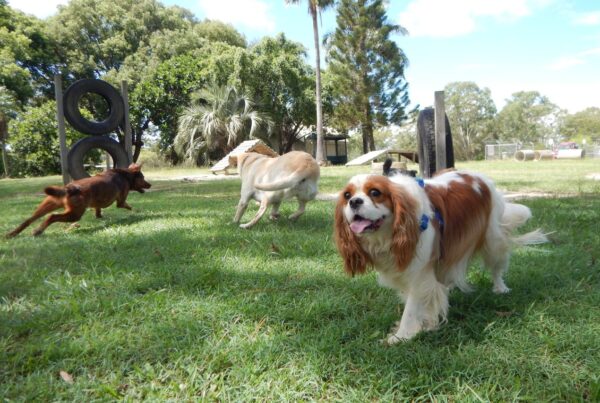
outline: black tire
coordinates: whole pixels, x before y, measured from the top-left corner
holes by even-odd
[[[119,92],[112,86],[105,81],[94,79],[84,79],[74,82],[65,92],[63,101],[64,107],[64,114],[66,119],[74,129],[86,134],[97,135],[101,135],[109,133],[113,131],[122,123],[124,114],[124,102]],[[104,98],[108,105],[110,110],[109,114],[105,120],[97,122],[88,120],[82,116],[79,107],[79,103],[83,95],[88,93],[94,93],[99,95]]]
[[[419,113],[417,122],[419,165],[421,175],[426,178],[433,176],[436,171],[435,123],[435,113],[434,108],[426,108]],[[454,158],[452,138],[449,121],[447,115],[445,116],[446,136],[446,168],[454,168]]]
[[[91,176],[85,171],[83,162],[85,156],[90,150],[95,148],[104,150],[112,157],[115,168],[127,168],[128,164],[128,157],[123,147],[120,143],[109,137],[103,136],[95,136],[82,139],[75,143],[68,153],[67,159],[69,174],[75,180],[85,178]]]

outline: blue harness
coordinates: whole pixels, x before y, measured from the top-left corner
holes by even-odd
[[[422,214],[420,222],[420,228],[421,232],[425,231],[428,227],[429,223],[432,218],[425,214]],[[435,208],[433,219],[437,220],[440,228],[440,232],[444,233],[443,232],[444,226],[444,221],[442,216],[439,210]],[[416,178],[417,182],[421,188],[425,188],[425,184],[423,178]]]

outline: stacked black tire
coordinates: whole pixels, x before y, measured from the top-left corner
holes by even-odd
[[[435,173],[437,169],[436,164],[435,126],[435,113],[434,108],[426,108],[420,112],[417,121],[418,145],[419,163],[421,175],[426,178],[432,177]],[[452,138],[448,117],[445,114],[446,148],[446,168],[454,168],[454,158]]]
[[[72,84],[66,91],[63,98],[64,116],[73,128],[81,132],[92,136],[80,140],[71,147],[67,157],[69,174],[75,180],[90,176],[84,169],[84,156],[92,149],[101,149],[105,151],[112,157],[115,168],[126,168],[128,164],[128,157],[124,148],[120,143],[106,135],[114,131],[122,124],[125,111],[124,102],[119,92],[112,86],[104,81],[95,79],[83,79]],[[102,97],[106,102],[109,108],[108,116],[103,121],[92,121],[85,118],[80,112],[79,105],[82,97],[89,93],[93,93]]]

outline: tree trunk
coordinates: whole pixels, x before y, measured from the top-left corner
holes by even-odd
[[[316,59],[316,127],[316,132],[317,136],[316,145],[316,159],[319,165],[324,165],[326,161],[324,154],[323,123],[322,109],[321,90],[320,52],[319,39],[317,16],[318,18],[318,10],[317,5],[313,3],[310,8],[313,22],[313,28]]]
[[[0,146],[2,149],[2,156],[4,177],[10,177],[9,167],[8,156],[6,150],[6,148],[5,141],[2,139]]]
[[[6,141],[8,137],[8,127],[7,123],[5,119],[0,119],[0,145],[2,153],[3,171],[5,177],[10,177],[8,157],[6,150]]]
[[[367,153],[375,150],[374,138],[373,131],[373,124],[371,119],[371,115],[370,104],[367,102],[365,106],[365,114],[364,120],[362,123],[363,148],[363,153]]]

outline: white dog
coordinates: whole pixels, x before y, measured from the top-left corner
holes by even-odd
[[[294,220],[304,213],[306,203],[314,199],[317,193],[317,186],[320,175],[320,168],[316,161],[310,154],[299,151],[293,151],[275,158],[256,153],[244,153],[230,157],[230,165],[237,165],[242,182],[240,199],[234,219],[235,224],[239,222],[252,198],[260,202],[260,207],[255,216],[250,222],[240,225],[241,228],[249,228],[257,223],[265,213],[268,207],[273,206],[269,217],[274,220],[279,218],[278,210],[282,201],[293,197],[298,199],[299,209],[288,218]]]
[[[505,293],[509,291],[502,278],[508,267],[512,246],[546,242],[546,236],[538,230],[518,237],[511,236],[511,232],[531,217],[530,209],[523,205],[505,202],[490,180],[481,175],[462,172],[448,172],[425,181],[402,175],[389,178],[378,175],[359,175],[352,178],[340,195],[335,214],[335,238],[337,247],[344,261],[346,271],[351,274],[364,273],[370,266],[377,270],[380,284],[397,291],[406,304],[400,323],[386,339],[389,344],[410,339],[421,331],[434,329],[446,318],[448,307],[448,290],[455,286],[464,291],[469,289],[466,278],[469,259],[477,252],[481,252],[486,266],[491,270],[494,293]]]

